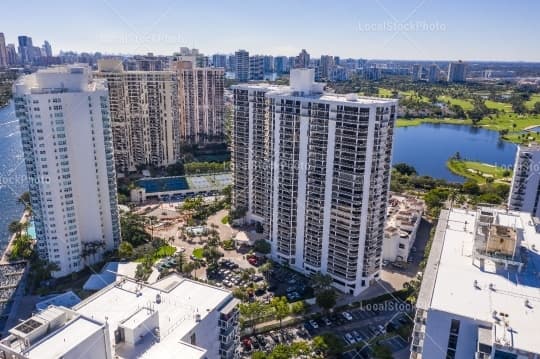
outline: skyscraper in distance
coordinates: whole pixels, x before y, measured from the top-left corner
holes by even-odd
[[[466,80],[466,65],[463,61],[459,60],[460,61],[449,63],[447,81],[450,82],[465,82]]]
[[[232,205],[234,215],[250,222],[257,222],[262,225],[265,237],[271,245],[272,258],[306,274],[321,272],[330,274],[337,288],[348,293],[359,294],[379,277],[385,218],[389,186],[393,131],[396,115],[397,99],[358,98],[354,95],[339,95],[323,93],[323,83],[314,83],[314,69],[291,69],[290,86],[254,85],[234,85],[234,116],[232,134],[233,197]]]
[[[37,252],[41,258],[57,264],[60,270],[52,273],[56,278],[83,269],[84,265],[100,261],[104,252],[117,248],[120,240],[120,232],[110,115],[107,88],[104,81],[93,79],[88,66],[54,67],[21,77],[14,85],[15,110],[19,121],[37,241]]]
[[[0,32],[0,67],[7,67],[8,65],[8,58],[7,51],[4,34]]]
[[[249,52],[241,49],[235,52],[235,78],[240,82],[246,82],[249,80],[250,76],[249,72],[250,68],[250,61]]]
[[[52,57],[52,48],[50,44],[47,40],[45,40],[42,46],[42,51],[44,56],[47,57]]]

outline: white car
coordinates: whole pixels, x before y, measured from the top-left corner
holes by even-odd
[[[380,333],[385,334],[386,334],[386,330],[384,326],[382,325],[378,325],[378,330],[379,328]]]
[[[350,344],[352,344],[356,343],[356,339],[349,333],[346,333],[344,337],[346,341]]]
[[[313,321],[315,320],[310,320],[309,323],[314,329],[317,329],[319,327],[317,323],[318,322]]]
[[[350,313],[346,312],[342,312],[343,317],[349,321],[352,321],[353,319],[352,315]]]

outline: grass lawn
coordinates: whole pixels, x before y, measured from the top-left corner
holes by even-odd
[[[391,97],[392,95],[392,90],[384,88],[378,88],[378,96],[381,97]]]
[[[492,178],[496,181],[510,183],[512,174],[510,170],[485,163],[473,161],[450,159],[446,164],[449,170],[455,174],[467,178],[475,180],[481,184],[486,183],[486,178]],[[504,175],[508,173],[508,177]]]
[[[528,109],[532,109],[534,105],[536,102],[540,102],[540,94],[533,94],[528,101],[525,102],[525,105]]]
[[[491,100],[487,100],[486,99],[485,104],[487,108],[497,110],[503,112],[512,112],[512,105],[507,103],[493,101]]]
[[[203,255],[204,249],[202,248],[195,248],[192,253],[195,258],[199,259],[203,259]]]
[[[159,259],[165,257],[172,256],[176,252],[176,248],[172,246],[168,245],[164,245],[153,252],[151,256],[152,257],[152,261],[155,262]],[[145,257],[140,257],[142,258],[138,258],[134,261],[139,262],[143,262],[144,258]]]
[[[473,109],[473,103],[468,100],[459,99],[444,95],[443,96],[439,96],[438,99],[440,102],[449,103],[452,105],[458,105],[462,107],[465,111]]]
[[[469,125],[473,123],[469,120],[455,119],[447,118],[441,119],[431,118],[409,119],[404,119],[398,118],[396,123],[396,127],[404,127],[417,126],[423,123],[442,124],[450,124],[465,125]]]
[[[498,131],[503,129],[507,129],[511,132],[517,131],[521,131],[527,127],[540,124],[540,115],[519,115],[512,113],[503,113],[495,116],[491,119],[488,117],[483,119],[480,123],[484,128],[490,129]],[[516,125],[514,128],[514,124]]]

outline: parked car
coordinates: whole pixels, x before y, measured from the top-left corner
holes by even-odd
[[[309,323],[314,329],[318,329],[319,327],[319,326],[316,321],[312,320],[310,320]]]
[[[329,318],[325,317],[323,318],[323,322],[324,322],[326,326],[331,326],[332,324],[332,323]]]
[[[382,325],[378,325],[378,327],[377,327],[380,333],[385,334],[386,334],[386,330],[384,326]]]
[[[352,344],[356,343],[356,339],[349,333],[346,333],[344,336],[345,339],[347,343]]]
[[[346,312],[342,312],[343,317],[349,321],[352,321],[353,319],[352,315],[350,313]]]

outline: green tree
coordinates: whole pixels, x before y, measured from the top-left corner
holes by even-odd
[[[286,317],[290,314],[290,308],[287,300],[286,297],[274,297],[271,301],[270,305],[274,310],[276,319],[278,319],[280,324],[280,329],[282,325],[282,319]]]
[[[341,339],[334,334],[330,333],[324,333],[320,335],[315,337],[314,337],[312,342],[312,346],[314,350],[319,350],[325,353],[327,355],[324,357],[330,357],[335,356],[341,353],[344,349],[344,345]]]
[[[133,246],[128,242],[123,242],[125,241],[121,242],[118,248],[118,254],[120,258],[124,258],[128,259],[132,258],[134,250],[133,251]]]
[[[310,279],[312,287],[318,292],[323,291],[328,289],[332,287],[333,280],[331,276],[327,274],[323,274],[319,272],[314,274],[313,274]]]
[[[480,188],[477,182],[473,180],[467,180],[463,185],[462,187],[462,191],[467,194],[474,195],[478,195],[480,192]]]
[[[407,176],[416,175],[417,173],[416,169],[412,166],[406,163],[398,163],[393,166],[396,170],[399,173]]]
[[[290,309],[292,314],[299,315],[305,313],[306,309],[306,306],[304,301],[298,301],[291,304]]]
[[[267,359],[268,357],[266,353],[261,351],[254,351],[251,357],[253,359]]]
[[[273,266],[271,261],[268,261],[266,262],[258,268],[258,270],[268,281],[268,273],[271,271],[272,267]]]
[[[271,247],[270,243],[263,239],[258,239],[260,240],[255,241],[254,246],[254,250],[257,252],[264,254],[269,254],[271,251]]]
[[[378,344],[373,347],[373,353],[375,358],[380,359],[391,359],[393,358],[392,353],[392,351],[387,347],[381,344]]]
[[[335,291],[332,289],[327,289],[320,292],[316,295],[316,301],[317,305],[323,309],[323,310],[328,311],[334,307],[336,303],[336,299],[337,299]]]

